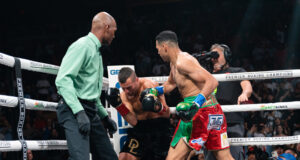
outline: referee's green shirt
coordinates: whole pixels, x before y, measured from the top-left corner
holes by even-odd
[[[71,109],[74,114],[78,113],[79,111],[84,110],[78,98],[86,100],[96,100],[96,104],[99,109],[99,117],[103,118],[108,115],[107,111],[106,111],[101,103],[100,98],[101,93],[102,89],[103,75],[103,66],[102,57],[99,48],[101,47],[101,43],[94,34],[90,32],[88,35],[79,39],[69,46],[68,50],[63,59],[55,81],[58,92],[64,99],[67,104]]]

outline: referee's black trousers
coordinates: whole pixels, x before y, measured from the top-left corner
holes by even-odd
[[[91,152],[93,160],[117,160],[118,158],[116,153],[114,150],[107,133],[102,123],[100,118],[97,113],[97,106],[93,105],[81,102],[81,103],[85,110],[90,120],[91,130],[89,135],[85,136],[80,133],[79,130],[76,118],[71,109],[64,101],[62,98],[59,102],[57,109],[57,116],[59,124],[63,127],[66,136],[69,154],[70,155],[69,160],[89,160],[89,153]]]

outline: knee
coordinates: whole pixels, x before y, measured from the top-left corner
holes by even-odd
[[[166,160],[172,160],[176,159],[175,156],[173,156],[169,154],[168,153]]]
[[[180,160],[185,159],[183,157],[175,154],[168,154],[166,160]]]
[[[128,153],[125,153],[123,152],[119,154],[119,158],[117,159],[122,160],[137,160],[138,158]]]
[[[222,156],[220,155],[216,156],[216,159],[219,160],[233,160],[235,159],[231,156],[230,152],[229,154],[223,155]]]
[[[234,159],[231,154],[229,149],[227,148],[228,149],[221,150],[214,152],[214,154],[217,160],[234,160]]]

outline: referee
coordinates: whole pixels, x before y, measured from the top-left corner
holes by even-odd
[[[102,44],[109,45],[114,38],[115,32],[117,28],[116,22],[112,16],[105,12],[101,12],[94,16],[90,33],[86,36],[80,38],[72,44],[69,47],[62,61],[55,83],[59,94],[62,98],[59,102],[57,109],[57,117],[60,124],[64,129],[67,141],[68,149],[70,155],[69,160],[89,160],[89,154],[91,151],[93,159],[106,160],[118,160],[117,156],[107,134],[107,128],[110,133],[114,133],[117,129],[115,122],[109,118],[108,114],[101,103],[100,98],[102,89],[103,75],[103,69],[102,56],[99,50]]]

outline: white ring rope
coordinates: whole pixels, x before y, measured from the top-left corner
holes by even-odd
[[[60,66],[50,64],[33,61],[25,59],[20,58],[21,64],[21,69],[38,72],[51,74],[55,75],[58,73],[59,67]],[[0,64],[10,67],[14,67],[15,61],[13,56],[11,56],[4,54],[0,52]],[[103,82],[106,86],[104,87],[108,86],[108,79],[104,77]]]
[[[258,145],[268,145],[266,146],[274,145],[278,145],[291,144],[300,143],[300,135],[296,136],[276,137],[261,137],[241,138],[228,138],[228,140],[231,146],[239,146]],[[67,142],[64,140],[41,140],[35,141],[27,140],[26,142],[29,150],[67,150]],[[20,151],[21,149],[21,143],[18,141],[0,141],[0,152],[15,151]]]
[[[294,69],[292,70],[280,70],[266,71],[248,72],[231,73],[225,74],[213,74],[214,77],[219,81],[230,81],[249,80],[262,80],[267,79],[286,78],[291,78],[300,77],[300,69]],[[161,76],[159,77],[145,77],[143,78],[148,78],[153,80],[159,83],[163,83],[168,80],[168,76]]]
[[[251,104],[231,105],[221,105],[223,112],[239,112],[256,111],[277,110],[299,109],[300,109],[300,101],[295,101],[293,102],[283,102],[273,103],[255,104]],[[37,110],[56,111],[57,103],[53,102],[41,101],[40,100],[28,99],[25,98],[26,109],[35,110]],[[11,107],[16,107],[18,103],[18,98],[13,96],[0,95],[0,106]],[[170,107],[170,110],[174,115],[175,111],[175,107]]]
[[[213,76],[219,81],[227,81],[250,80],[257,80],[279,78],[287,78],[300,77],[300,69],[296,69],[292,70],[281,70],[271,71],[249,72],[245,72],[225,74],[214,74]],[[265,137],[243,138],[229,138],[230,145],[235,146],[258,145],[276,145],[289,144],[300,143],[300,135],[296,136],[276,137]],[[223,105],[222,108],[224,112],[251,111],[274,110],[296,109],[300,109],[300,104],[299,100],[294,102],[286,102],[262,104],[253,104],[231,105]],[[21,64],[21,69],[38,72],[46,73],[56,75],[59,69],[59,66],[43,63],[38,62],[20,58]],[[27,141],[28,149],[35,150],[63,150],[67,149],[67,144],[65,140],[34,141]],[[30,99],[25,99],[26,109],[39,110],[55,111],[56,109],[57,103]],[[20,151],[22,147],[20,141],[0,141],[0,151]],[[0,106],[12,107],[16,107],[18,103],[18,98],[12,96],[0,95]],[[14,67],[15,61],[14,57],[1,53],[0,54],[0,64],[2,64],[10,67]],[[149,78],[159,83],[162,83],[166,81],[168,77],[166,75],[161,77],[144,77]],[[108,86],[108,79],[104,77],[103,80],[103,89],[106,90]],[[175,109],[174,107],[171,107],[170,111],[174,113]]]
[[[34,141],[30,140],[26,140],[27,145],[28,149],[33,150],[64,150],[68,149],[66,140],[48,140],[50,141],[40,140]],[[1,152],[10,151],[20,151],[21,149],[21,143],[18,141],[0,141],[0,150]]]
[[[25,101],[26,109],[35,110],[55,111],[58,103],[52,102],[43,101],[39,100],[29,99],[25,98]],[[2,95],[0,95],[0,106],[11,107],[16,107],[18,104],[18,97]]]
[[[241,146],[258,145],[258,146],[265,145],[267,146],[272,145],[280,145],[291,144],[300,143],[300,135],[296,135],[298,136],[293,136],[275,137],[258,137],[240,138],[228,138],[229,140],[230,145],[235,146]]]
[[[264,79],[285,78],[289,78],[300,77],[300,69],[294,69],[292,70],[279,70],[269,71],[247,72],[234,73],[226,74],[213,74],[214,77],[219,81],[228,81],[249,80],[260,80]],[[57,74],[59,68],[60,67],[55,65],[43,63],[38,62],[20,58],[21,62],[21,68],[26,70],[45,73],[52,74]],[[7,65],[5,66],[13,67],[15,62],[13,56],[5,55],[7,54],[0,53],[0,64]],[[156,77],[145,77],[143,78],[148,78],[153,80],[159,83],[162,83],[166,81],[168,77],[166,76],[160,76]],[[108,86],[108,80],[105,76],[103,80],[104,87],[107,88]]]
[[[56,75],[58,71],[59,67],[59,66],[54,65],[50,64],[42,63],[25,59],[20,58],[21,64],[21,69],[25,69],[26,70],[38,72],[52,74]],[[7,54],[0,53],[0,64],[2,64],[10,67],[14,67],[15,61],[13,56],[5,55]]]

